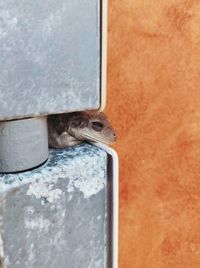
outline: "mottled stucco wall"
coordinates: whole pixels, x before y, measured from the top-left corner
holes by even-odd
[[[200,268],[200,88],[200,0],[159,0],[155,1],[127,0],[109,0],[108,67],[108,92],[107,113],[117,130],[119,139],[115,147],[119,154],[120,160],[120,268]]]

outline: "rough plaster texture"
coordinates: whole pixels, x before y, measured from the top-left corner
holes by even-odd
[[[107,230],[107,155],[105,151],[89,144],[84,144],[65,150],[59,150],[51,151],[49,159],[44,165],[32,171],[17,174],[1,175],[0,178],[0,250],[2,267],[7,268],[53,268],[57,267],[62,268],[107,268]]]
[[[0,3],[0,53],[1,57],[0,64],[0,120],[11,118],[30,116],[44,114],[91,109],[97,109],[100,104],[100,0],[52,0],[46,1],[34,0],[2,0]]]
[[[119,268],[200,268],[200,88],[200,0],[158,0],[154,1],[128,0],[110,0],[109,5],[108,66],[108,93],[107,112],[115,127],[118,134],[118,141],[115,146],[119,154],[120,162],[120,255]]]

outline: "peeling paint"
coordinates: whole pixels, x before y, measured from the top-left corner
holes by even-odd
[[[27,195],[32,195],[38,199],[42,199],[42,203],[48,202],[53,203],[62,197],[62,189],[54,188],[54,186],[58,179],[66,179],[66,188],[69,193],[72,193],[77,190],[83,193],[84,198],[89,198],[105,188],[106,180],[107,153],[103,150],[90,144],[82,144],[65,150],[56,150],[52,151],[47,162],[41,167],[34,170],[18,174],[10,174],[0,175],[0,192],[10,189],[14,187],[18,187],[22,184],[26,183],[30,183],[27,193]],[[52,165],[53,159],[56,159],[56,164]]]
[[[48,233],[50,225],[51,225],[51,222],[47,219],[43,218],[45,217],[39,216],[37,218],[33,218],[31,219],[25,218],[25,228],[26,228],[30,230],[34,230],[41,231],[47,233]]]
[[[31,184],[30,185],[27,192],[27,195],[32,195],[36,197],[34,198],[41,199],[41,204],[45,204],[45,202],[53,203],[60,199],[60,198],[62,194],[63,193],[61,189],[53,189],[54,185],[47,182],[37,181],[36,181]]]
[[[72,176],[69,181],[69,183],[67,187],[67,190],[69,193],[75,191],[73,190],[77,189],[82,192],[85,198],[88,198],[96,194],[105,187],[106,182],[105,171],[101,169],[97,170],[99,171],[95,173],[96,169],[92,170],[92,171],[85,168],[85,164],[90,162],[91,165],[95,166],[96,162],[95,158],[93,159],[87,156],[78,163],[77,161],[73,163],[74,167],[73,167],[75,170],[75,166],[79,171],[80,169],[80,173],[79,177],[75,176]]]
[[[50,156],[47,162],[42,166],[31,171],[15,174],[0,174],[0,181],[1,182],[0,189],[1,204],[0,215],[2,218],[3,224],[0,230],[3,235],[3,243],[2,248],[5,255],[3,259],[5,265],[6,257],[8,262],[6,268],[17,267],[31,268],[40,267],[70,267],[71,263],[75,267],[85,267],[96,268],[106,267],[107,253],[107,236],[108,230],[106,213],[107,209],[107,192],[106,188],[107,168],[107,154],[104,150],[89,144],[84,144],[63,150],[54,150],[50,151]]]

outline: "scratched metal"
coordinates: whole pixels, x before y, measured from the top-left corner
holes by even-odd
[[[108,189],[107,176],[107,153],[100,148],[87,144],[83,144],[69,149],[52,151],[46,164],[32,171],[16,174],[0,175],[0,252],[1,262],[4,268],[53,268],[57,267],[62,268],[108,268],[108,246],[107,193]]]
[[[90,109],[97,109],[100,104],[100,0],[50,0],[46,1],[36,0],[0,0],[0,120],[11,118],[23,117],[35,115]]]

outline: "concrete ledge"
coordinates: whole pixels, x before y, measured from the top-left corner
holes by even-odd
[[[8,268],[23,268],[27,267],[32,268],[53,268],[57,267],[62,268],[106,268],[108,262],[107,258],[108,246],[107,236],[108,228],[107,209],[108,211],[107,192],[107,153],[103,150],[90,144],[84,144],[65,150],[61,150],[51,151],[49,159],[43,166],[32,171],[16,174],[8,174],[0,176],[0,245],[1,267]]]

